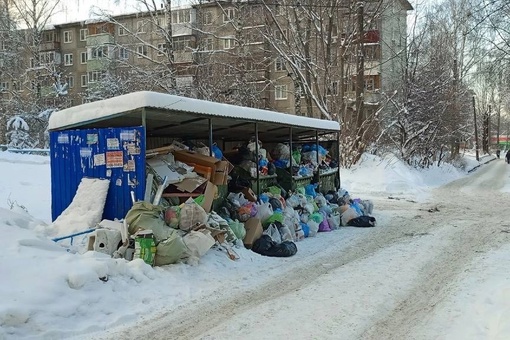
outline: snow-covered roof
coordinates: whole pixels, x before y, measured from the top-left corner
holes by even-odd
[[[228,140],[246,138],[246,134],[254,135],[254,122],[258,123],[259,132],[274,140],[288,138],[289,127],[293,127],[293,133],[301,138],[314,136],[316,129],[320,132],[339,132],[340,126],[338,122],[305,117],[265,110],[231,105],[155,92],[141,91],[95,102],[83,104],[53,113],[49,119],[49,130],[62,130],[76,128],[91,128],[137,126],[142,125],[142,112],[146,113],[144,119],[147,129],[147,134],[151,136],[170,136],[179,137],[193,135],[207,136],[209,129],[209,118],[212,122],[214,136]]]

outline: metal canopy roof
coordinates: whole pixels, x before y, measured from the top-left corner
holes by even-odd
[[[53,131],[59,130],[135,126],[143,125],[144,119],[148,137],[162,137],[204,139],[209,139],[209,120],[211,120],[213,136],[215,140],[235,141],[246,140],[255,135],[255,122],[258,126],[259,139],[268,142],[289,141],[290,126],[293,132],[293,141],[315,138],[316,131],[319,135],[338,132],[340,127],[338,122],[309,118],[265,110],[230,105],[153,92],[142,91],[73,107],[53,113],[50,118],[49,129]]]

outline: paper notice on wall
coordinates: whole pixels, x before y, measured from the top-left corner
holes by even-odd
[[[85,158],[90,158],[92,155],[92,149],[90,148],[80,148],[80,157]]]
[[[106,167],[109,168],[122,168],[124,164],[123,163],[123,152],[121,151],[108,151],[110,152],[106,152]]]
[[[124,164],[124,169],[122,170],[129,172],[129,171],[134,172],[135,170],[135,161],[133,160],[128,160],[126,164]]]
[[[87,134],[87,143],[88,145],[97,144],[98,142],[98,134]]]
[[[60,144],[69,144],[69,135],[65,133],[60,133],[57,138],[57,142]]]
[[[139,155],[141,152],[140,147],[134,143],[128,143],[126,146],[128,154],[129,155]]]
[[[94,155],[94,166],[100,166],[105,165],[105,154],[103,153],[99,154]]]
[[[120,139],[123,141],[134,141],[136,136],[136,130],[122,130],[120,134]]]
[[[120,148],[120,144],[119,139],[115,138],[107,138],[107,149],[110,150],[119,150]]]

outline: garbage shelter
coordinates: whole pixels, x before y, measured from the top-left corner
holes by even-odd
[[[238,142],[251,138],[269,144],[286,143],[293,151],[293,145],[300,143],[309,143],[317,145],[327,143],[335,146],[333,157],[339,159],[339,139],[340,127],[338,122],[292,115],[266,110],[237,106],[147,91],[141,91],[95,102],[83,104],[53,113],[49,120],[52,201],[52,219],[56,219],[71,203],[82,178],[86,177],[110,179],[110,183],[103,215],[107,219],[124,218],[134,201],[143,200],[146,195],[147,163],[147,150],[157,150],[172,144],[175,140],[202,140],[209,148],[209,157],[213,157],[213,144],[226,151]],[[249,175],[254,193],[259,194],[263,189],[263,182],[269,179],[275,183],[286,176],[280,170],[278,175],[264,176],[259,171]],[[335,189],[340,188],[340,171],[338,167],[326,175],[335,178]],[[285,181],[291,190],[294,183],[304,178],[289,173]],[[223,178],[217,173],[215,183],[219,186],[226,185],[227,177],[222,169]],[[255,143],[255,154],[259,153],[259,143]],[[189,157],[207,157],[188,153]],[[223,163],[230,167],[230,162],[224,158]]]

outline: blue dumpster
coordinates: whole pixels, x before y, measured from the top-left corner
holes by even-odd
[[[107,219],[123,218],[132,205],[131,192],[133,190],[136,200],[142,200],[145,192],[145,129],[141,126],[130,127],[83,129],[54,131],[50,133],[51,190],[52,196],[52,220],[56,219],[69,205],[72,201],[82,178],[87,177],[92,178],[109,179],[110,183],[104,210],[103,217]]]

